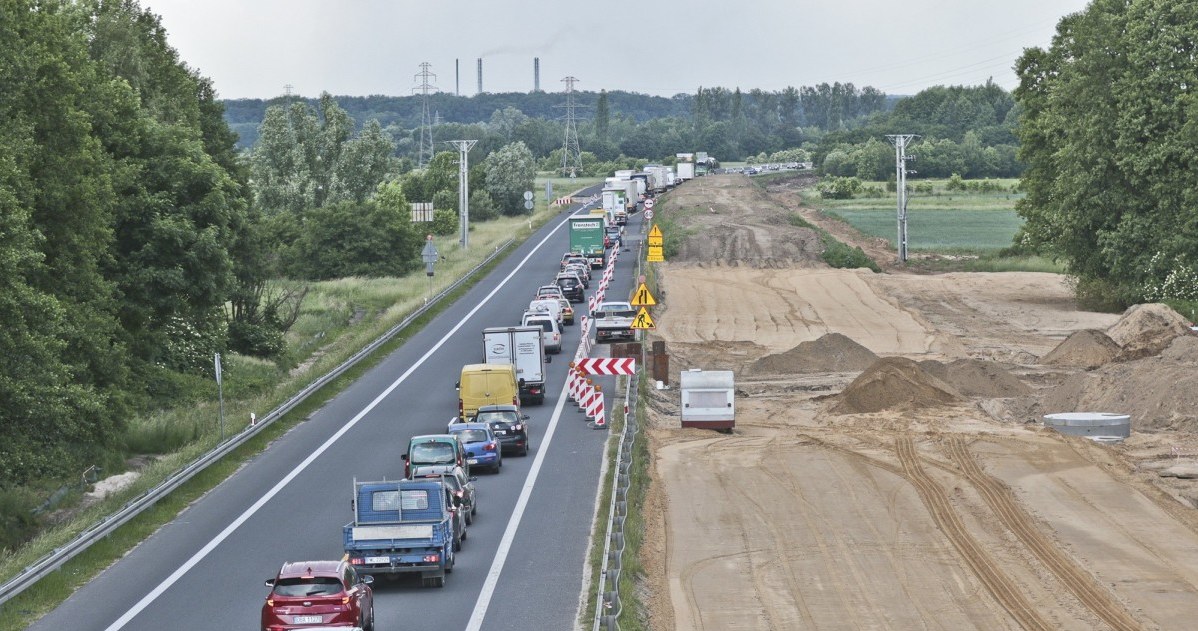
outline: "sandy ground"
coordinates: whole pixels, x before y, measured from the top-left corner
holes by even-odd
[[[703,208],[687,218],[700,229],[675,260],[662,265],[656,337],[666,341],[675,377],[670,389],[650,393],[653,486],[648,501],[651,526],[644,558],[652,629],[1189,629],[1198,615],[1198,493],[1187,474],[1195,473],[1198,341],[1175,330],[1164,337],[1142,318],[1078,311],[1062,278],[1052,274],[911,274],[887,263],[887,273],[829,269],[818,263],[818,238],[785,222],[785,214],[800,211],[788,191],[768,193],[745,185],[741,176],[716,176],[668,194],[662,211]],[[680,426],[676,371],[692,367],[737,371],[737,427],[731,435]],[[1034,422],[1047,410],[1132,413],[1133,437],[1114,446],[1061,435]],[[1121,339],[1091,370],[1081,366],[1086,347],[1069,335],[1082,330]],[[879,256],[886,254],[840,225],[828,228]]]

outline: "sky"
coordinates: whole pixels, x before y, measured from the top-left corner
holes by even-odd
[[[161,16],[169,41],[184,62],[212,80],[220,98],[268,98],[284,94],[289,84],[294,95],[315,96],[323,91],[350,96],[414,94],[421,62],[429,62],[435,87],[469,97],[477,92],[477,59],[483,59],[483,89],[487,92],[528,92],[534,88],[534,57],[540,57],[541,90],[561,93],[566,76],[576,77],[578,90],[621,90],[661,96],[695,92],[699,86],[768,90],[836,82],[875,87],[889,94],[913,94],[933,85],[979,85],[990,79],[1010,91],[1018,84],[1012,66],[1025,47],[1049,47],[1059,18],[1085,8],[1087,0],[609,0],[604,3],[558,0],[141,0],[142,6]]]

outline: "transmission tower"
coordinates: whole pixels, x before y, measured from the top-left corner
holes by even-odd
[[[574,86],[579,80],[571,75],[560,80],[566,84],[566,94],[567,100],[565,106],[553,106],[565,108],[565,136],[564,140],[561,170],[563,174],[572,178],[576,177],[577,172],[581,170],[581,154],[576,123],[576,109],[581,106],[576,105],[574,98]]]
[[[906,167],[906,163],[915,158],[906,155],[905,151],[907,146],[920,136],[912,134],[886,135],[896,149],[897,218],[897,248],[899,261],[905,263],[907,259],[908,236],[907,231],[907,196],[906,175],[916,171],[909,171]]]
[[[419,84],[413,89],[414,93],[420,92],[422,103],[422,118],[420,132],[421,132],[418,159],[418,166],[422,169],[433,156],[433,128],[429,110],[428,97],[430,91],[436,91],[437,87],[430,82],[436,78],[435,74],[430,72],[431,63],[423,62],[419,65],[421,72],[414,75]]]

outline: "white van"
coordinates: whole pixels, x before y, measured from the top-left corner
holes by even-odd
[[[555,354],[560,353],[562,348],[562,338],[557,319],[551,313],[544,311],[528,311],[523,315],[522,326],[536,326],[541,328],[546,353]]]

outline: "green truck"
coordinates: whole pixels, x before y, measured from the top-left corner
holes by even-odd
[[[584,215],[586,216],[573,216],[569,218],[569,237],[570,251],[579,253],[587,258],[592,269],[602,268],[604,264],[604,220],[603,216]]]

